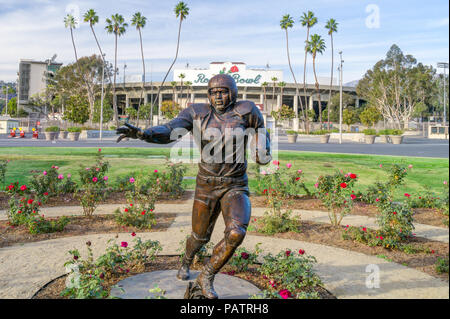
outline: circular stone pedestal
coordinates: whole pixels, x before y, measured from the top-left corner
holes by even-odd
[[[165,291],[164,297],[168,299],[183,299],[189,281],[194,281],[200,272],[198,271],[190,271],[191,279],[185,281],[179,280],[176,276],[178,270],[163,270],[159,271],[149,272],[129,277],[117,283],[115,287],[111,289],[110,296],[125,299],[141,299],[154,298],[154,295],[148,291],[156,286]],[[218,273],[215,277],[214,282],[214,287],[220,299],[248,299],[251,295],[261,293],[259,289],[248,281],[232,276]]]

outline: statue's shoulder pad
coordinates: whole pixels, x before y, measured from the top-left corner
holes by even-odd
[[[254,112],[257,108],[254,102],[246,100],[242,100],[244,101],[237,101],[234,109],[240,116],[248,115],[247,114]]]
[[[205,115],[209,113],[210,112],[210,108],[209,104],[205,103],[196,103],[190,105],[191,111],[193,114],[194,115]]]

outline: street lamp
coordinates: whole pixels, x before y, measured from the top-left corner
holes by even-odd
[[[443,125],[444,126],[446,126],[446,70],[449,66],[449,64],[445,62],[441,62],[437,63],[437,65],[438,68],[443,68],[444,70],[444,107]]]
[[[342,91],[343,81],[343,63],[344,61],[342,59],[342,51],[339,51],[340,59],[340,65],[338,68],[338,69],[340,72],[339,81],[340,79],[340,102],[339,129],[339,144],[342,144],[342,122],[343,118],[342,115],[343,109],[342,111],[343,105],[342,107],[343,101]]]

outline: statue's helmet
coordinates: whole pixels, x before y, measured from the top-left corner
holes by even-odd
[[[227,88],[229,92],[229,95],[230,105],[235,103],[237,98],[238,91],[236,83],[234,79],[230,75],[224,74],[219,74],[214,76],[209,80],[208,85],[208,97],[209,101],[211,101],[210,94],[210,90],[214,88]]]

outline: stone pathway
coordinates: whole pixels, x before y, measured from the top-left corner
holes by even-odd
[[[448,283],[424,273],[380,258],[329,246],[287,239],[275,239],[271,237],[247,235],[242,245],[251,250],[259,242],[264,252],[276,253],[287,248],[294,250],[302,249],[317,258],[316,272],[321,278],[325,287],[337,297],[342,299],[367,298],[385,299],[424,298],[449,298],[449,288]],[[47,282],[65,273],[63,265],[70,257],[67,251],[77,248],[84,257],[87,253],[85,242],[91,240],[95,258],[103,252],[108,240],[115,236],[112,234],[96,234],[49,240],[0,248],[0,298],[30,298]],[[137,233],[143,240],[150,239],[159,241],[163,247],[162,254],[178,254],[181,242],[190,233],[192,200],[183,204],[176,205],[158,204],[155,210],[162,213],[178,213],[175,221],[166,232]],[[80,213],[80,207],[45,208],[45,216],[72,215]],[[215,243],[219,242],[223,236],[224,226],[223,220],[219,218],[211,240]],[[299,212],[304,220],[323,220],[323,212]],[[123,207],[123,205],[101,205],[96,213],[112,212],[115,207]],[[129,233],[119,233],[117,241],[133,241]],[[366,285],[366,281],[372,284],[371,278],[379,276],[379,286],[375,285]],[[253,208],[253,216],[262,215],[265,209]],[[448,241],[448,230],[434,226],[433,231],[447,231],[446,243]],[[416,225],[416,235],[423,225]],[[445,239],[444,232],[435,238]],[[353,220],[356,226],[362,225],[358,220]],[[4,212],[0,212],[0,219],[4,217]],[[366,218],[366,226],[371,227],[367,222],[371,220]],[[429,234],[423,229],[425,235],[437,235]],[[342,223],[349,224],[349,220]]]

